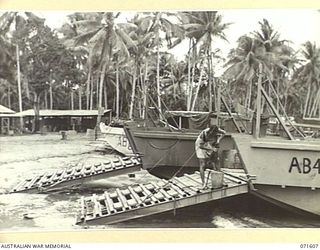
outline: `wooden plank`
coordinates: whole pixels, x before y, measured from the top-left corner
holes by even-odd
[[[53,172],[52,173],[50,177],[50,178],[47,179],[47,183],[51,183],[50,184],[52,183],[54,178],[55,178],[55,173],[56,175],[57,170]]]
[[[97,200],[96,194],[93,194],[92,199],[92,201],[94,205],[94,210],[93,208],[94,214],[94,216],[102,216],[101,206],[99,202]]]
[[[85,218],[86,214],[85,204],[84,199],[84,197],[81,197],[80,204],[81,210],[80,214],[80,218]]]
[[[24,180],[20,182],[12,189],[14,193],[15,192],[21,190],[23,190],[23,188],[27,182],[28,181]]]
[[[106,190],[104,193],[106,206],[108,210],[110,213],[114,213],[116,211],[113,205],[113,203],[108,192]]]
[[[139,184],[139,185],[142,189],[147,195],[147,196],[146,200],[151,199],[152,202],[155,203],[159,203],[159,200],[155,197],[154,196],[143,184]]]
[[[196,184],[196,186],[200,186],[201,187],[202,186],[202,182],[200,181],[199,183],[199,181],[195,179],[193,175],[192,176],[188,174],[184,174],[184,176]]]
[[[176,183],[179,187],[180,188],[185,192],[186,192],[192,195],[197,193],[198,189],[193,187],[194,186],[192,186],[187,182],[183,182],[182,178],[173,177],[175,178],[173,178],[175,184]],[[187,180],[189,180],[188,178]]]
[[[125,197],[119,189],[120,188],[116,188],[116,193],[118,194],[118,198],[123,207],[127,210],[128,208],[129,210],[129,206],[127,201]]]
[[[171,184],[172,183],[167,184],[169,183],[162,180],[161,180],[157,183],[161,183],[162,181],[162,186],[165,186],[166,190],[167,193],[174,198],[179,196],[179,194],[176,190],[172,189]]]
[[[173,197],[169,195],[163,187],[164,186],[158,186],[158,185],[157,183],[153,183],[153,184],[165,198],[167,200],[172,200],[173,198]]]
[[[124,197],[126,200],[130,208],[131,207],[136,207],[137,205],[137,203],[133,196],[131,194],[129,190],[127,189],[122,189],[120,190],[125,197]],[[127,196],[131,197],[128,200]]]
[[[131,186],[128,186],[128,190],[129,190],[132,196],[136,201],[137,205],[135,206],[143,206],[143,204],[141,199],[137,193],[135,192]]]
[[[64,169],[63,170],[58,180],[58,181],[62,181],[63,180],[67,170],[66,168]]]
[[[171,188],[176,191],[179,195],[179,196],[184,197],[188,197],[186,196],[190,195],[183,190],[177,185],[174,183],[172,183]]]
[[[71,179],[71,178],[73,175],[75,171],[75,168],[67,168],[66,175],[65,173],[64,179],[66,180]]]
[[[27,187],[28,189],[31,188],[32,188],[32,187],[35,183],[37,181],[41,178],[40,176],[36,176],[28,183]]]
[[[113,206],[116,210],[117,213],[120,209],[121,212],[123,209],[122,205],[116,192],[117,191],[112,191],[114,192],[110,193],[110,197],[112,202],[113,202]],[[115,200],[119,200],[117,202],[113,201]]]
[[[155,187],[152,183],[149,183],[144,186],[147,188],[152,194],[153,192],[154,197],[158,200],[165,200],[165,199],[164,195],[160,192],[159,188]]]
[[[229,181],[233,183],[231,184],[239,184],[244,183],[244,181],[240,179],[235,176],[230,175],[232,174],[224,173],[224,180],[231,180]]]

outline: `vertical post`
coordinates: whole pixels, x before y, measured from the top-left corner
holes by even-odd
[[[217,107],[216,113],[217,111],[217,125],[220,126],[221,124],[219,123],[220,119],[221,103],[221,90],[219,82],[217,85],[217,105],[216,109]]]
[[[16,46],[16,50],[17,64],[17,78],[18,86],[19,102],[19,110],[21,115],[20,116],[20,123],[21,133],[23,130],[23,118],[21,112],[23,111],[22,102],[22,94],[21,87],[20,66],[19,52],[19,48],[17,44]]]
[[[209,89],[208,87],[209,97],[209,112],[212,112],[212,106],[213,102],[212,97],[212,76],[211,71],[210,56],[210,52],[208,52],[208,85]]]
[[[119,66],[117,62],[116,69],[116,118],[119,119],[120,114],[119,114],[120,112],[119,107],[120,103],[119,99],[120,101],[120,95],[119,91],[120,93],[119,82]]]
[[[256,118],[256,122],[255,127],[256,125],[255,134],[255,138],[259,138],[260,132],[260,127],[261,109],[261,91],[262,73],[262,66],[263,65],[259,64],[259,74],[257,90],[257,105]]]
[[[161,119],[161,115],[162,111],[161,104],[161,99],[160,82],[160,61],[159,40],[159,30],[157,33],[157,98],[158,102],[159,116],[160,121]]]

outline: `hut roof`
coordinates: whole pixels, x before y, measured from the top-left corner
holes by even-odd
[[[0,105],[0,114],[13,114],[16,112],[2,105]]]
[[[94,116],[98,116],[98,110],[41,110],[40,109],[39,114],[41,117],[79,117]],[[20,116],[24,117],[33,116],[35,115],[35,113],[33,109],[29,109],[15,114],[16,117],[20,117]],[[105,114],[111,111],[111,109],[105,109],[103,113]]]

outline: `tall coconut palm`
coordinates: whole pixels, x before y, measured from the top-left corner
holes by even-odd
[[[119,12],[115,15],[111,12],[104,13],[96,13],[98,14],[95,18],[87,20],[79,21],[75,21],[74,24],[78,27],[80,35],[76,37],[76,44],[84,44],[88,46],[90,51],[89,56],[91,61],[94,55],[98,55],[99,59],[99,66],[100,76],[98,105],[101,109],[102,105],[103,87],[104,85],[106,73],[108,67],[112,67],[112,58],[114,53],[121,53],[122,56],[129,58],[129,49],[135,47],[134,43],[128,35],[120,28],[118,24],[115,24],[115,20],[120,14]]]
[[[165,40],[161,38],[164,36],[168,47],[171,48],[175,46],[182,41],[183,36],[183,32],[180,26],[170,20],[170,18],[176,18],[177,14],[166,12],[157,12],[153,13],[145,13],[148,15],[143,17],[143,25],[148,26],[148,32],[153,32],[154,36],[153,38],[156,49],[156,76],[157,98],[157,103],[160,115],[162,111],[161,104],[161,97],[160,76],[160,59],[161,57],[160,48],[163,44],[163,40]],[[178,20],[175,21],[178,22]]]
[[[130,22],[131,25],[127,27],[126,31],[132,40],[133,40],[137,50],[130,50],[131,58],[130,65],[132,65],[131,70],[132,78],[132,84],[131,99],[129,107],[129,119],[133,119],[133,114],[135,101],[138,88],[140,82],[140,87],[142,91],[141,95],[143,100],[143,105],[145,108],[147,99],[146,96],[147,92],[147,88],[146,79],[148,74],[149,68],[149,62],[151,53],[154,46],[154,38],[155,36],[154,31],[150,30],[150,19],[145,19],[142,15],[137,14]],[[144,118],[144,109],[141,116]],[[140,97],[137,98],[141,101]]]
[[[303,56],[304,64],[299,68],[295,74],[295,76],[302,84],[306,89],[307,87],[307,92],[305,98],[305,103],[303,113],[303,117],[311,117],[315,115],[319,110],[319,116],[320,114],[320,55],[320,50],[315,44],[308,41],[303,46],[302,54]]]
[[[244,104],[247,108],[251,108],[251,96],[252,92],[253,82],[256,79],[259,68],[259,64],[263,64],[263,69],[265,74],[272,78],[272,72],[270,68],[269,61],[268,56],[267,58],[266,50],[261,42],[249,36],[246,35],[239,38],[237,48],[230,51],[229,55],[229,59],[226,64],[227,68],[224,74],[224,78],[235,83],[235,91],[240,91],[240,93],[245,94],[245,99]]]
[[[290,73],[290,67],[292,68],[298,62],[294,51],[290,46],[290,42],[286,40],[282,40],[280,37],[280,33],[276,31],[270,23],[264,18],[263,21],[259,22],[260,30],[253,32],[254,38],[260,42],[265,49],[266,53],[266,57],[269,61],[269,65],[272,72],[272,82],[270,83],[275,85],[276,92],[275,94],[279,96],[284,96],[284,93],[281,92],[281,89],[286,89],[283,85],[286,81],[285,77]],[[279,102],[277,102],[277,109],[279,109]]]
[[[201,50],[203,50],[207,58],[208,78],[209,105],[209,111],[212,111],[212,95],[213,73],[213,64],[212,60],[213,44],[215,39],[221,39],[227,41],[224,31],[230,26],[230,23],[224,23],[221,15],[219,15],[217,11],[204,11],[202,12],[186,12],[182,13],[188,18],[188,23],[184,24],[183,26],[186,32],[185,34],[187,37],[191,37],[195,39],[195,46],[199,45]]]

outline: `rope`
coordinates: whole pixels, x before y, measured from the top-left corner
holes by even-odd
[[[164,188],[165,187],[169,184],[171,183],[174,184],[171,180],[184,168],[186,163],[194,156],[195,152],[193,152],[193,153],[175,173],[170,179],[168,179],[166,183],[162,186],[157,189],[155,189],[155,192],[150,195],[148,195],[136,206],[140,206],[142,204],[148,199],[155,195],[155,193],[158,193],[160,189]],[[157,167],[157,165],[160,161],[161,159],[162,161],[162,157],[151,169],[151,170],[156,167]]]
[[[175,146],[178,142],[180,140],[177,140],[171,145],[167,147],[164,147],[162,148],[155,145],[151,142],[148,140],[148,144],[153,148],[160,150],[168,150]]]
[[[288,117],[284,107],[281,102],[279,97],[269,78],[268,77],[268,81],[269,85],[271,88],[276,98],[278,103],[279,103],[280,108],[281,108],[286,119],[289,124],[290,124],[292,128],[298,132],[304,139],[305,137],[304,133],[302,133],[299,129],[298,130],[290,120],[289,117]]]

